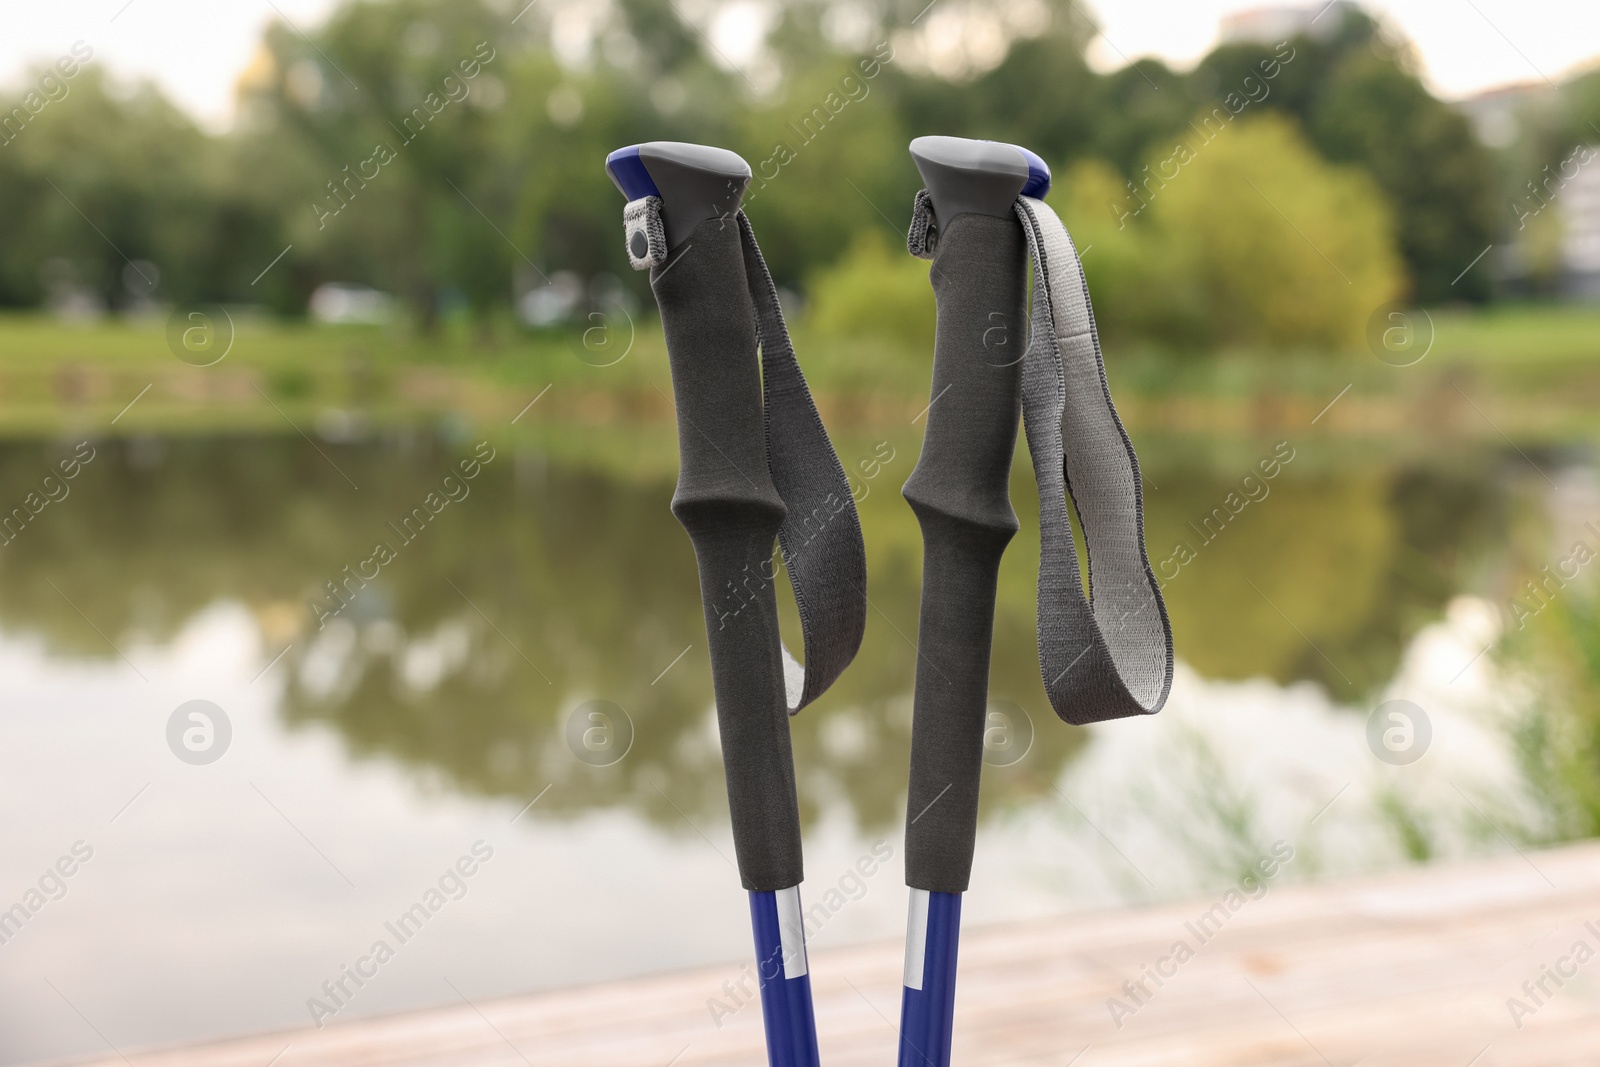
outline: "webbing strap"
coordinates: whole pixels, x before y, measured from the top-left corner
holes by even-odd
[[[1136,455],[1111,400],[1082,266],[1067,230],[1052,210],[1040,200],[1019,196],[1014,207],[1026,235],[1034,276],[1030,332],[1022,369],[1022,414],[1040,498],[1041,557],[1038,593],[1038,644],[1042,678],[1053,708],[1066,722],[1081,724],[1160,711],[1171,688],[1174,658],[1170,622],[1147,556],[1144,538],[1142,486]],[[932,259],[939,231],[926,190],[916,195],[907,249],[920,258]],[[1089,560],[1089,592],[1085,596],[1067,501],[1069,497],[1077,513]]]
[[[787,511],[777,537],[798,608],[801,624],[804,664],[782,646],[786,706],[791,715],[817,698],[838,678],[859,649],[866,623],[866,568],[864,542],[850,485],[820,418],[793,349],[774,284],[746,215],[737,212],[744,270],[760,354],[767,467],[773,483]],[[660,221],[661,200],[653,196],[630,202],[625,210],[630,260],[638,270],[670,262]],[[773,574],[749,575],[753,582],[771,581]],[[730,590],[736,604],[740,590]]]
[[[1046,203],[1020,196],[1015,208],[1026,235],[1034,273],[1030,336],[1022,370],[1023,418],[1040,499],[1041,556],[1038,592],[1038,645],[1042,677],[1053,708],[1067,722],[1081,724],[1159,711],[1171,689],[1174,657],[1169,619],[1145,549],[1142,486],[1136,454],[1112,403],[1082,266],[1066,228]],[[1085,596],[1067,501],[1070,494],[1088,555],[1089,589]]]
[[[820,418],[793,349],[774,284],[746,214],[738,212],[747,281],[755,312],[762,365],[763,395],[769,472],[788,512],[779,532],[779,543],[798,608],[802,631],[804,667],[783,647],[787,704],[791,715],[821,695],[849,665],[860,646],[866,622],[866,566],[863,536],[850,485]]]

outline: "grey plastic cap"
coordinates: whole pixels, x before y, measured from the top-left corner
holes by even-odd
[[[936,219],[945,224],[961,213],[975,213],[1005,218],[1012,216],[1016,199],[1030,180],[1028,161],[1017,147],[999,142],[944,136],[923,136],[912,140],[909,149],[931,200]]]
[[[738,209],[753,172],[742,157],[732,151],[711,146],[679,142],[657,141],[639,145],[639,157],[656,186],[663,203],[662,216],[669,248],[679,246],[703,221],[724,216],[731,218]]]

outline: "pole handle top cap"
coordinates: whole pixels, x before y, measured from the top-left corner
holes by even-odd
[[[935,217],[947,223],[957,215],[970,212],[1005,218],[1012,217],[1014,202],[1019,195],[1039,199],[1047,195],[1051,180],[1050,168],[1033,151],[1009,143],[944,136],[925,136],[914,139],[908,147],[930,197]]]
[[[753,173],[744,159],[734,152],[712,146],[670,141],[653,141],[618,149],[607,156],[605,166],[610,179],[630,202],[654,195],[662,201],[662,219],[669,248],[679,246],[702,222],[719,217],[731,217],[738,209]]]

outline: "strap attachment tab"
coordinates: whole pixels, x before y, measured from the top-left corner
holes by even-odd
[[[651,195],[631,201],[625,206],[624,213],[626,248],[630,263],[634,270],[643,270],[663,265],[667,261],[668,247],[662,215],[662,198]]]
[[[910,254],[915,257],[931,261],[935,256],[938,234],[938,228],[933,212],[931,195],[926,189],[918,191],[914,200],[913,215],[907,234],[907,247]]]

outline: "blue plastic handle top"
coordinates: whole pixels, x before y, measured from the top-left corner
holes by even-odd
[[[1026,196],[1035,199],[1043,199],[1051,189],[1052,175],[1049,167],[1040,156],[1025,147],[1007,143],[1007,146],[1016,149],[1024,158],[1028,167],[1029,177],[1019,195]]]
[[[697,226],[710,219],[731,219],[738,211],[752,174],[748,163],[735,153],[718,147],[680,142],[654,141],[614,150],[606,159],[606,170],[616,186],[630,202],[652,196],[661,200],[661,216],[669,249],[686,240]]]
[[[659,196],[660,192],[640,156],[640,145],[631,145],[609,153],[605,161],[606,171],[618,188],[630,202],[650,196]]]
[[[650,196],[660,196],[659,191],[640,154],[641,145],[632,145],[609,152],[605,162],[606,171],[620,191],[631,201]],[[1052,175],[1049,167],[1040,156],[1025,147],[1005,142],[989,142],[1004,145],[1019,152],[1025,160],[1029,177],[1020,194],[1039,200],[1047,195],[1052,183]]]

